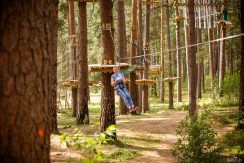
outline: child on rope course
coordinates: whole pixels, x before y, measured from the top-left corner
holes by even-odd
[[[114,88],[117,93],[121,98],[122,96],[122,98],[126,105],[129,110],[130,114],[131,113],[136,111],[136,109],[134,105],[131,97],[128,91],[125,86],[125,79],[123,74],[119,72],[119,71],[118,67],[113,67],[113,71],[114,73],[111,77],[111,85],[115,87]]]

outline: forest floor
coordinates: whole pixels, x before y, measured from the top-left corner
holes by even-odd
[[[124,115],[116,116],[116,122],[117,136],[119,143],[116,145],[103,145],[102,152],[107,156],[104,162],[124,162],[132,163],[136,162],[145,163],[172,163],[176,161],[171,152],[170,148],[177,138],[176,133],[176,128],[179,122],[184,119],[187,112],[181,109],[179,109],[186,105],[183,103],[176,105],[176,109],[172,110],[168,110],[166,104],[161,104],[154,101],[156,100],[151,100],[150,108],[152,112],[138,115]],[[99,108],[98,97],[96,96],[91,99],[94,102],[90,106],[92,113],[90,113],[90,125],[76,126],[74,120],[71,116],[71,110],[66,110],[59,112],[58,117],[59,129],[61,133],[71,133],[74,128],[77,128],[88,135],[93,135],[99,131]],[[51,140],[51,158],[52,162],[78,162],[82,159],[82,155],[81,151],[71,148],[67,148],[60,144],[59,135],[52,135]],[[235,126],[231,123],[225,124],[224,125],[216,121],[214,125],[216,132],[220,135],[225,132],[232,130]],[[217,111],[215,115],[227,114],[237,108],[230,108],[223,110],[221,109]],[[213,117],[218,120],[218,117]]]

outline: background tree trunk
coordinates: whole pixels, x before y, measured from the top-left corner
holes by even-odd
[[[240,90],[239,99],[240,103],[239,112],[239,119],[237,129],[244,129],[244,122],[243,124],[244,118],[244,36],[242,36],[241,39],[241,57],[240,74]],[[241,32],[242,33],[244,33],[244,1],[240,1],[241,5],[240,12],[241,12],[240,16]]]
[[[102,77],[101,80],[102,84],[101,99],[101,106],[100,127],[100,131],[102,132],[106,131],[106,128],[116,123],[115,120],[115,107],[114,94],[114,90],[112,86],[111,85],[111,77],[112,73],[102,73]],[[111,30],[102,30],[102,37],[103,51],[103,55],[102,59],[105,60],[111,60],[113,64],[114,62],[114,46],[110,46],[114,44],[113,41],[113,31]],[[113,24],[113,17],[112,10],[113,4],[111,0],[99,0],[101,24],[102,23],[111,23],[111,27]],[[115,137],[116,139],[116,134]]]
[[[76,40],[75,33],[75,29],[74,6],[74,1],[72,0],[68,0],[68,6],[69,12],[68,16],[69,16],[68,20],[69,26],[69,30],[70,48],[70,63],[71,67],[70,72],[71,78],[72,80],[76,80],[77,79],[77,75],[76,58]],[[72,88],[72,116],[75,117],[76,117],[77,109],[77,88]]]
[[[51,30],[52,37],[51,35],[52,43],[51,47],[50,64],[49,77],[50,95],[49,100],[50,104],[49,109],[49,118],[50,116],[49,124],[50,132],[55,134],[59,132],[58,130],[57,123],[57,80],[57,40],[58,22],[58,0],[52,0],[51,10],[52,18],[52,32]]]
[[[170,32],[169,17],[169,5],[168,0],[166,0],[166,6],[167,4],[166,11],[166,23],[167,37],[167,41],[168,57],[168,78],[171,78],[172,76],[172,64],[174,61],[172,60],[171,51],[170,52],[171,48]],[[173,83],[171,80],[169,83],[168,81],[169,89],[169,109],[172,109],[173,107]]]
[[[196,52],[195,47],[191,47],[187,49],[189,50],[189,52],[187,56],[188,60],[188,71],[188,77],[189,81],[188,82],[189,100],[189,113],[191,118],[192,118],[196,111],[196,78],[197,80],[196,73]],[[195,43],[195,23],[194,4],[194,0],[188,0],[187,4],[188,6],[189,29],[189,36],[188,45],[196,44]]]
[[[219,68],[219,92],[220,96],[223,96],[223,91],[222,86],[223,88],[223,83],[225,72],[225,40],[221,40],[220,43],[220,53]],[[223,23],[221,26],[221,38],[224,38],[225,36],[225,26]]]
[[[89,122],[88,100],[88,62],[87,43],[87,18],[86,3],[87,2],[83,1],[82,2],[78,2],[79,12],[79,26],[78,30],[79,32],[78,51],[77,56],[79,60],[79,67],[78,72],[79,70],[78,77],[78,109],[76,115],[76,120],[77,124],[88,124]]]
[[[164,96],[165,92],[163,79],[164,79],[164,53],[165,47],[164,40],[165,42],[164,37],[165,35],[164,34],[165,30],[164,32],[164,23],[165,19],[164,12],[164,0],[162,0],[161,13],[161,72],[160,87],[160,102],[164,102]]]
[[[132,0],[132,17],[131,22],[132,20],[131,37],[131,45],[132,43],[131,50],[131,57],[135,57],[136,56],[137,48],[137,8],[138,10],[137,4],[137,0]],[[135,80],[136,82],[136,74],[137,73],[134,72],[130,73],[130,90],[131,96],[135,106],[138,106],[138,93],[137,86]],[[136,63],[136,58],[131,58],[131,65],[135,65]]]
[[[215,79],[216,75],[216,73],[214,67],[214,54],[213,43],[209,43],[209,68],[211,79],[211,90],[212,88],[211,93],[213,90],[213,83]],[[207,20],[208,24],[207,22],[208,34],[208,41],[214,40],[213,39],[213,32],[212,21],[211,16],[207,16]],[[210,15],[209,8],[209,6],[206,6],[206,11],[207,15]],[[210,3],[210,0],[207,0],[208,3]]]
[[[177,77],[179,77],[179,79],[177,81],[177,102],[182,102],[182,86],[181,79],[182,81],[181,66],[181,50],[179,49],[176,51],[177,65]],[[176,49],[179,48],[180,48],[181,44],[180,46],[180,21],[176,21]],[[177,17],[179,16],[178,7],[178,0],[175,0],[175,5],[176,3],[175,10],[175,16]]]
[[[127,52],[126,35],[125,17],[125,8],[124,1],[118,1],[118,49],[119,61],[117,62],[126,63],[128,62],[128,59],[120,59],[122,58],[126,58],[127,56]],[[119,101],[119,112],[120,116],[121,114],[123,115],[127,114],[128,111],[126,106],[122,98],[120,96]]]
[[[144,45],[145,43],[144,50],[144,62],[143,62],[145,70],[144,69],[143,79],[148,79],[149,63],[149,56],[146,55],[149,54],[150,54],[149,36],[150,34],[150,2],[151,2],[150,0],[146,0],[146,4],[145,11],[146,12],[145,17],[145,38]],[[144,85],[143,87],[142,85],[142,112],[147,112],[149,111],[148,94],[148,85]]]
[[[56,33],[52,27],[54,19],[52,16],[52,7],[57,9],[56,2],[41,0],[37,1],[33,0],[18,0],[14,1],[2,0],[0,3],[0,29],[1,33],[0,42],[0,123],[0,144],[1,148],[0,153],[0,162],[41,162],[50,163],[50,158],[49,154],[50,150],[49,113],[50,95],[49,84],[50,57],[53,50],[52,48],[55,38],[52,38],[52,31]]]
[[[143,33],[142,16],[142,0],[138,0],[138,50],[137,54],[138,56],[142,56],[143,54]],[[138,85],[138,112],[141,112],[142,110],[142,86],[140,85]],[[142,57],[141,57],[137,60],[138,62],[137,63],[138,65],[142,65],[143,64],[142,61]],[[140,72],[139,78],[141,79],[143,78],[143,74],[141,73]]]

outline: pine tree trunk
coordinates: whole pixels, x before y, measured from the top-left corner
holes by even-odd
[[[49,123],[50,87],[49,73],[50,67],[50,57],[53,51],[52,46],[58,46],[53,44],[56,38],[50,38],[53,36],[52,32],[56,33],[52,26],[56,21],[52,16],[52,9],[57,8],[57,3],[52,1],[18,0],[14,1],[2,0],[0,3],[0,29],[1,33],[0,42],[0,123],[0,162],[6,163],[23,162],[41,162],[50,163],[50,140]]]
[[[127,63],[128,61],[128,59],[121,59],[122,58],[126,58],[127,56],[127,52],[126,35],[125,18],[125,10],[124,1],[118,1],[118,52],[119,58],[120,60],[117,62]],[[120,96],[119,101],[119,112],[120,116],[121,114],[123,115],[127,114],[128,111],[126,106],[122,98]]]
[[[166,11],[166,22],[167,38],[167,49],[169,50],[168,53],[168,78],[171,78],[172,76],[172,64],[173,62],[171,54],[171,48],[170,33],[169,17],[169,11],[168,0],[166,0],[166,6],[167,4]],[[172,109],[173,107],[173,82],[170,81],[168,84],[169,84],[169,109]]]
[[[150,27],[150,0],[146,0],[146,4],[145,11],[146,12],[145,17],[145,38],[144,45],[145,43],[144,50],[144,62],[143,62],[145,70],[144,69],[143,79],[148,79],[149,63],[149,57],[150,56],[146,55],[150,53],[149,41]],[[148,98],[149,98],[148,93],[148,85],[144,85],[143,87],[142,85],[142,112],[147,112],[149,111],[149,107]]]
[[[210,91],[213,91],[213,83],[215,79],[216,73],[214,70],[215,70],[214,67],[214,54],[213,43],[209,43],[209,68],[211,79],[211,88],[212,90]],[[213,40],[213,36],[212,21],[211,17],[207,16],[207,20],[208,24],[207,22],[208,34],[208,41],[209,41]],[[206,11],[207,15],[210,15],[209,10],[209,6],[206,6]],[[209,4],[210,1],[211,0],[207,0]]]
[[[226,41],[222,40],[220,42],[220,54],[219,69],[219,90],[220,96],[223,96],[223,91],[222,86],[223,88],[223,83],[225,71],[225,42]],[[221,25],[221,38],[224,38],[225,36],[225,25],[223,25],[225,24]]]
[[[78,107],[76,115],[76,120],[77,124],[88,124],[89,122],[88,100],[88,62],[87,43],[87,14],[86,3],[87,2],[83,1],[82,2],[78,2],[79,12],[78,29],[79,35],[77,57],[79,62],[78,67],[78,72],[79,70],[78,77]]]
[[[162,0],[161,13],[161,72],[160,87],[160,102],[164,102],[164,96],[165,92],[164,85],[163,79],[164,80],[164,54],[165,47],[164,40],[165,42],[164,37],[164,23],[165,19],[164,12],[164,1]]]
[[[70,63],[71,67],[70,72],[71,78],[72,80],[76,80],[77,78],[76,58],[76,42],[75,33],[75,29],[74,6],[74,1],[72,0],[68,0],[68,2],[69,8],[68,6],[69,15],[68,13],[69,19],[68,19],[69,24],[69,28],[70,50]],[[72,88],[72,116],[75,117],[76,117],[77,109],[77,88]]]
[[[132,58],[136,56],[137,48],[137,8],[138,10],[137,4],[137,0],[132,0],[132,17],[131,22],[132,20],[131,37],[131,44],[132,42],[131,51],[131,64],[134,65],[136,64],[136,58]],[[136,74],[137,73],[134,72],[130,73],[130,90],[131,96],[135,106],[138,106],[138,93],[137,86],[135,80],[136,82]]]
[[[142,0],[138,0],[138,47],[137,51],[138,50],[137,54],[138,56],[142,56],[143,54],[143,33],[142,16]],[[142,86],[140,85],[138,85],[138,110],[136,111],[141,112],[142,110]],[[141,57],[136,61],[138,61],[137,64],[141,66],[142,64],[142,57]],[[139,78],[141,79],[143,78],[143,74],[141,73],[140,72]]]
[[[179,77],[179,79],[177,81],[177,102],[182,102],[182,86],[181,79],[182,81],[181,66],[181,50],[177,48],[180,48],[181,44],[180,46],[180,21],[177,21],[176,24],[176,49],[178,49],[176,52],[177,64],[177,77]],[[177,17],[179,16],[178,7],[178,0],[175,0],[176,7],[175,8],[175,16]]]
[[[115,108],[114,91],[110,81],[111,81],[111,77],[112,73],[102,73],[101,82],[102,82],[101,101],[101,106],[100,127],[100,131],[103,132],[111,125],[115,125]],[[109,30],[102,30],[102,36],[103,54],[102,59],[105,60],[111,60],[113,64],[114,62],[114,46],[110,46],[114,44],[113,41],[113,29]],[[113,21],[113,17],[112,10],[113,4],[111,0],[99,0],[101,24],[102,23],[111,23],[111,27],[112,29]],[[116,135],[114,135],[114,138],[116,138]]]
[[[50,132],[53,133],[57,134],[59,131],[58,132],[57,121],[57,78],[57,39],[58,21],[58,0],[52,0],[51,10],[52,18],[52,30],[51,34],[52,34],[51,38],[52,42],[52,46],[50,58],[50,71],[49,69],[50,74],[49,78],[50,88],[49,87],[50,92],[49,103],[50,101],[49,112],[49,116],[50,118],[49,123]]]
[[[237,127],[237,129],[244,129],[244,122],[243,124],[244,120],[244,36],[242,36],[241,39],[241,57],[240,74],[240,88],[239,99],[240,103],[239,112],[239,119]],[[244,33],[244,1],[240,1],[241,5],[240,12],[241,12],[240,16],[241,32],[242,33]]]
[[[189,52],[187,57],[188,59],[188,77],[189,81],[188,82],[189,100],[189,114],[192,119],[196,111],[196,86],[197,82],[196,71],[196,52],[195,47],[190,47],[189,49],[188,47],[188,52]],[[196,43],[195,38],[195,24],[194,5],[194,0],[188,0],[187,4],[188,6],[189,29],[189,36],[188,45],[192,45]]]
[[[203,69],[203,62],[202,55],[197,64],[197,98],[201,98],[202,96],[202,85]],[[201,28],[197,27],[199,28],[196,28],[197,32],[197,43],[201,43],[202,41],[202,32]],[[198,50],[200,50],[199,47],[198,45]]]

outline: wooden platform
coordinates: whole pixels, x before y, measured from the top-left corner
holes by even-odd
[[[152,75],[157,75],[161,73],[161,65],[150,65],[149,68],[149,74]],[[137,66],[135,70],[137,72],[144,71],[145,69],[145,67],[143,66]]]
[[[113,67],[117,66],[120,67],[121,70],[125,70],[128,69],[129,65],[130,64],[124,63],[119,63],[121,64],[116,65],[118,64],[114,65],[104,64],[92,64],[88,65],[88,68],[89,72],[98,72],[109,73],[113,73]]]
[[[145,86],[152,84],[155,84],[157,82],[154,80],[142,79],[140,80],[136,80],[136,84],[140,85]]]
[[[166,82],[172,82],[176,80],[180,79],[180,77],[173,77],[169,78],[165,78],[161,81]]]
[[[68,88],[78,88],[78,80],[62,80],[64,81],[60,81],[59,86],[59,87]],[[100,83],[99,82],[89,81],[88,82],[88,86],[100,86]]]

